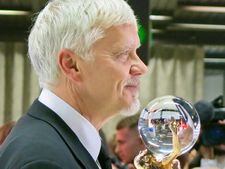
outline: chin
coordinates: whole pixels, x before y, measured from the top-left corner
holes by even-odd
[[[140,106],[140,101],[137,99],[135,99],[131,104],[129,107],[125,108],[124,109],[120,111],[120,114],[124,116],[131,116],[137,114],[138,110],[139,112]]]

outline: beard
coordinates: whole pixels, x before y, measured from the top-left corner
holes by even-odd
[[[131,106],[129,106],[129,107],[124,109],[120,111],[120,114],[124,116],[131,116],[137,114],[138,110],[139,112],[140,106],[140,102],[138,98],[134,98],[136,99],[132,102]]]

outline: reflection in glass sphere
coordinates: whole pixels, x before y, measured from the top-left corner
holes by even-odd
[[[142,111],[139,119],[138,128],[141,137],[150,153],[155,157],[157,161],[160,161],[167,156],[173,151],[172,133],[171,126],[172,122],[175,122],[176,126],[176,133],[178,137],[180,149],[180,155],[185,153],[191,149],[197,140],[200,132],[200,119],[197,112],[193,106],[189,103],[181,98],[173,96],[166,96],[157,98],[150,102]]]

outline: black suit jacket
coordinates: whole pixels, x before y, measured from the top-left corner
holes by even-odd
[[[14,128],[1,147],[0,152],[0,169],[98,169],[96,163],[81,143],[77,137],[61,118],[51,110],[37,100],[36,100],[31,107],[27,113],[19,120]],[[108,165],[108,168],[101,168],[104,169],[108,169],[112,165]]]

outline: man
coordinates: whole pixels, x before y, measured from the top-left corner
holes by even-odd
[[[115,152],[119,159],[125,164],[133,164],[133,162],[134,158],[138,155],[140,151],[145,150],[146,148],[144,144],[139,135],[137,127],[138,127],[138,117],[140,117],[136,115],[134,116],[127,117],[119,121],[119,122],[116,127],[116,135],[115,133],[116,141],[116,145]]]
[[[101,141],[98,131],[109,118],[114,115],[120,113],[135,113],[139,108],[138,94],[139,80],[140,76],[144,74],[147,68],[137,55],[136,51],[140,44],[137,32],[137,24],[133,12],[127,3],[123,0],[54,0],[49,2],[46,6],[39,14],[30,33],[28,41],[28,50],[32,65],[38,76],[40,85],[43,89],[39,97],[34,102],[28,111],[18,122],[2,146],[0,153],[0,169],[7,169],[100,169],[98,168],[107,169],[111,167],[101,148]]]

